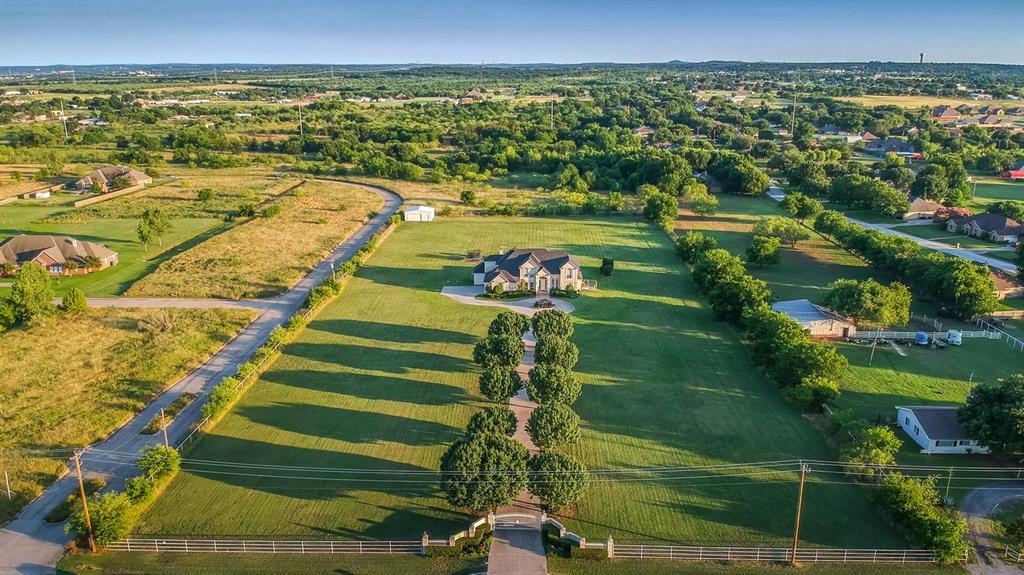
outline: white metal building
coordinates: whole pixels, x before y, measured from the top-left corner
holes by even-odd
[[[403,212],[403,216],[404,221],[433,221],[435,217],[435,208],[428,206],[418,205],[416,206],[411,206]]]
[[[957,419],[958,407],[948,406],[923,406],[901,407],[897,406],[897,424],[917,443],[922,447],[921,453],[932,454],[955,454],[988,453],[988,448],[979,444],[977,440],[969,438],[961,428]]]

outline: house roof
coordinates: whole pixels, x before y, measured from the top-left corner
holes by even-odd
[[[826,308],[817,305],[806,299],[783,301],[773,303],[771,307],[773,311],[780,312],[785,314],[802,325],[818,321],[829,320],[835,320],[849,323],[848,319]]]
[[[961,115],[959,111],[949,106],[939,106],[933,110],[932,115],[934,117],[958,117]]]
[[[907,212],[933,212],[943,207],[941,204],[935,203],[919,197],[913,197],[910,202]]]
[[[429,206],[419,205],[412,205],[404,211],[407,213],[412,212],[435,213],[435,208]]]
[[[903,152],[912,153],[916,151],[915,147],[907,141],[898,139],[887,138],[871,142],[867,145],[868,148],[889,151]]]
[[[901,407],[896,408],[910,410],[919,422],[919,426],[923,429],[928,437],[933,440],[967,440],[972,439],[962,429],[957,419],[958,407],[952,406],[911,406]]]
[[[76,182],[78,186],[86,187],[90,186],[94,183],[102,185],[120,176],[128,176],[133,185],[145,180],[152,180],[149,176],[143,172],[124,166],[107,166],[93,171],[88,175],[82,178]]]
[[[17,265],[41,259],[48,264],[47,259],[55,263],[63,264],[70,260],[83,264],[86,257],[93,256],[103,260],[118,254],[100,244],[65,236],[33,235],[18,235],[0,241],[0,263],[9,263]]]
[[[1024,230],[1021,224],[1003,214],[985,213],[971,216],[953,219],[954,224],[958,226],[965,225],[969,225],[973,222],[982,230],[986,232],[994,232],[1000,235],[1012,235],[1019,234]]]
[[[499,275],[510,281],[519,280],[519,270],[522,265],[532,260],[550,273],[558,273],[567,263],[579,268],[580,266],[578,260],[564,251],[556,250],[526,248],[528,249],[514,249],[504,254],[487,255],[482,262],[473,270],[478,273],[482,272],[484,268],[484,262],[496,262],[496,267],[485,276],[485,282],[489,282]]]

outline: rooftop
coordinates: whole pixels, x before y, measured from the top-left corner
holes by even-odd
[[[910,410],[917,419],[921,427],[929,438],[933,440],[964,440],[971,439],[961,428],[957,419],[958,407],[952,406],[909,406],[901,407],[896,408]]]

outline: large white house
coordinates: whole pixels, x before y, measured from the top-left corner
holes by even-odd
[[[487,256],[474,269],[473,279],[475,285],[482,285],[489,289],[500,287],[505,291],[524,289],[541,293],[547,293],[551,290],[572,288],[578,291],[582,289],[583,281],[582,269],[577,259],[564,251],[541,249],[514,249],[509,252]]]
[[[988,448],[979,444],[977,440],[970,438],[961,428],[957,419],[958,408],[949,406],[919,406],[901,407],[897,406],[897,424],[917,443],[922,447],[921,453],[932,454],[957,454],[988,453]]]

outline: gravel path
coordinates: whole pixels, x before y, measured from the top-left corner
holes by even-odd
[[[146,446],[162,441],[161,435],[140,435],[140,431],[165,407],[186,392],[197,394],[199,398],[182,411],[168,427],[168,434],[173,444],[183,439],[198,420],[205,395],[225,376],[233,374],[238,365],[248,360],[274,329],[285,322],[301,308],[310,289],[331,275],[333,267],[352,257],[363,244],[386,224],[388,219],[401,206],[401,198],[386,190],[363,184],[352,184],[376,192],[386,203],[379,213],[348,238],[286,293],[268,300],[231,302],[238,306],[262,310],[261,314],[205,363],[170,387],[125,425],[103,441],[90,447],[82,457],[83,472],[88,476],[105,476],[111,489],[119,489],[125,480],[136,472],[134,462],[124,460],[125,456],[133,456]],[[69,538],[63,531],[63,524],[47,524],[41,518],[78,487],[74,475],[68,474],[51,485],[0,531],[0,575],[38,575],[54,573]],[[228,304],[228,300],[190,300],[202,307],[217,307]],[[145,298],[155,307],[167,307],[159,304],[183,300]]]
[[[446,286],[441,289],[442,294],[458,302],[468,305],[499,307],[527,315],[531,317],[541,309],[535,308],[534,305],[538,299],[549,299],[545,298],[529,298],[511,301],[477,299],[476,297],[485,293],[483,286]],[[570,313],[575,312],[575,307],[571,302],[561,299],[550,298],[556,309]]]

